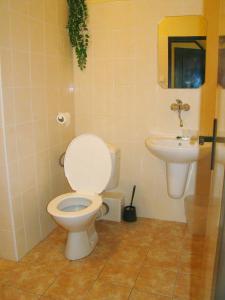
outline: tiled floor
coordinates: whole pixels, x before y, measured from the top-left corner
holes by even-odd
[[[73,299],[78,300],[93,300],[97,299],[116,300],[202,300],[198,294],[201,289],[201,281],[200,276],[202,260],[203,240],[199,237],[192,237],[187,231],[185,224],[147,219],[140,219],[135,223],[117,223],[105,221],[98,221],[96,226],[99,234],[99,241],[96,248],[90,256],[78,261],[69,261],[65,259],[63,254],[66,235],[64,229],[58,228],[45,240],[38,245],[18,263],[0,259],[0,300],[34,300],[38,299],[49,300]]]

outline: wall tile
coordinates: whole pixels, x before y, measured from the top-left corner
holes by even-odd
[[[30,51],[33,53],[38,52],[43,53],[44,51],[44,23],[42,22],[31,19],[30,21],[29,19],[29,31],[30,47]]]
[[[4,48],[1,48],[0,54],[1,62],[2,81],[2,86],[5,87],[12,87],[13,85],[13,77],[12,60],[12,51],[8,49]]]
[[[9,162],[12,162],[17,160],[18,159],[17,144],[17,134],[15,126],[8,126],[5,128],[6,136],[5,142],[6,144],[7,154],[7,158]]]
[[[45,80],[46,80],[45,75],[45,70],[44,68],[45,64],[45,60],[43,55],[34,53],[35,54],[31,54],[30,60],[31,64],[31,83],[32,87],[39,87],[44,86]]]
[[[13,78],[14,86],[17,87],[28,87],[30,83],[30,70],[29,65],[30,67],[29,60],[29,56],[27,52],[21,52],[16,50],[14,51],[13,52]],[[4,83],[4,78],[3,81]]]
[[[52,197],[69,190],[63,171],[58,166],[58,157],[63,151],[74,135],[74,120],[72,119],[70,127],[58,127],[55,119],[57,114],[60,110],[70,112],[73,119],[74,113],[73,93],[69,92],[73,82],[72,53],[65,24],[67,20],[67,2],[60,0],[55,1],[33,0],[1,0],[0,5],[0,44],[1,74],[3,90],[3,102],[4,106],[5,136],[5,141],[0,128],[0,157],[1,177],[0,184],[1,190],[0,205],[6,205],[10,201],[8,197],[5,165],[5,158],[3,150],[3,144],[7,147],[7,161],[9,173],[10,195],[12,202],[14,219],[16,228],[6,226],[9,207],[1,218],[0,231],[6,243],[5,249],[0,249],[0,255],[6,255],[7,251],[11,246],[12,230],[15,230],[17,245],[17,251],[20,258],[53,229],[56,225],[46,211],[46,206]],[[16,259],[14,253],[10,252],[8,258]],[[2,231],[6,228],[10,230]]]
[[[3,11],[8,11],[9,9],[9,0],[2,0],[0,3],[0,10]]]
[[[24,124],[20,124],[16,127],[17,143],[18,153],[19,157],[24,158],[34,153],[34,136],[33,132],[32,123],[26,123]]]
[[[48,127],[47,120],[41,120],[39,121],[35,121],[33,124],[34,145],[34,151],[38,153],[45,150],[49,147],[49,142]]]
[[[50,158],[49,151],[45,151],[37,153],[36,158],[36,163],[37,181],[37,185],[39,186],[43,186],[46,184],[50,185],[50,164],[49,162]]]
[[[15,116],[16,122],[16,124],[20,124],[30,122],[32,121],[32,117],[31,110],[32,109],[31,104],[31,89],[29,88],[15,88],[14,91],[14,103],[16,114],[16,118]]]
[[[32,118],[34,121],[39,120],[47,120],[47,102],[45,97],[46,95],[45,89],[42,87],[38,88],[32,88],[31,90],[32,108]]]
[[[44,0],[38,0],[40,1],[34,0],[29,0],[29,16],[36,19],[37,20],[42,21],[44,18]]]
[[[7,194],[1,199],[1,203],[0,220],[0,228],[3,230],[10,230],[11,228],[11,219],[9,210]]]
[[[9,3],[10,9],[18,13],[23,15],[27,15],[28,13],[29,1],[27,0],[9,0]]]
[[[11,46],[11,42],[10,29],[9,12],[4,10],[0,8],[0,47],[9,47]],[[1,4],[0,6],[1,8]]]
[[[18,161],[19,171],[20,174],[23,174],[24,175],[20,177],[21,191],[22,192],[26,191],[32,187],[34,187],[36,183],[35,161],[35,160],[34,156],[30,156],[23,159],[21,159]]]
[[[26,242],[25,231],[23,227],[19,229],[16,229],[16,236],[17,246],[18,258],[20,259],[26,254],[29,249],[28,250],[26,246]]]
[[[33,247],[40,241],[41,237],[40,227],[39,210],[37,197],[35,188],[32,188],[21,194],[23,195],[22,196],[23,207],[24,217],[25,229],[26,235],[27,249],[31,249]]]
[[[1,247],[0,250],[0,257],[4,257],[6,259],[11,259],[15,260],[17,259],[15,251],[13,239],[13,235],[12,231],[2,230],[0,230],[0,239],[3,246],[4,244],[4,247]]]
[[[15,123],[15,111],[13,95],[13,88],[3,88],[2,90],[4,102],[3,104],[4,106],[4,114],[5,124],[6,126],[10,125],[14,125]]]
[[[44,1],[45,7],[45,20],[46,22],[54,24],[54,25],[57,24],[58,7],[59,6],[55,4],[57,4],[55,0],[46,0],[48,1]]]
[[[29,46],[28,31],[28,19],[26,16],[15,13],[11,13],[10,17],[11,19],[11,24],[12,40],[12,44],[13,48],[22,51],[28,51]]]
[[[12,198],[17,197],[19,197],[22,190],[21,187],[21,178],[19,170],[19,165],[18,160],[12,160],[8,162],[9,178],[10,189],[12,197]]]

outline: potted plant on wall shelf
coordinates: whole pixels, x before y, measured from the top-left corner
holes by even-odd
[[[83,71],[86,67],[87,57],[87,50],[89,41],[89,37],[87,24],[88,12],[86,2],[85,0],[67,0],[68,6],[68,22],[67,26],[70,40],[72,46],[75,50],[76,55],[79,68]]]

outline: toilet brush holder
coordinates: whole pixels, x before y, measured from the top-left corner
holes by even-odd
[[[124,207],[123,216],[123,220],[129,222],[135,222],[137,219],[136,212],[136,208],[133,206],[132,206],[128,205],[130,206],[126,206]]]
[[[130,205],[124,207],[123,216],[123,220],[129,222],[133,222],[137,220],[136,212],[136,208],[133,205],[132,206],[135,193],[136,187],[134,184],[132,194],[131,201]]]

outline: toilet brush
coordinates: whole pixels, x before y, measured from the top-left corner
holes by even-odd
[[[129,222],[133,222],[137,220],[136,211],[136,209],[134,205],[133,207],[133,202],[136,188],[136,184],[135,186],[134,184],[132,194],[131,201],[130,205],[124,207],[123,216],[123,220]]]

